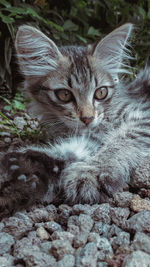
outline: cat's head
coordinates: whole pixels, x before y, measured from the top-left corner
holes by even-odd
[[[25,78],[25,89],[34,101],[33,108],[37,114],[40,114],[42,119],[55,126],[61,128],[62,123],[72,129],[97,126],[103,118],[105,109],[111,99],[115,89],[115,86],[118,82],[118,77],[119,73],[126,72],[125,68],[124,60],[129,58],[126,47],[128,39],[132,30],[132,25],[128,23],[116,29],[96,44],[85,47],[75,46],[57,47],[55,43],[41,32],[35,28],[25,25],[19,27],[16,37],[15,45],[20,69]]]

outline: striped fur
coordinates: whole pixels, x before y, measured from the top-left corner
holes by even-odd
[[[126,46],[132,29],[132,25],[125,24],[108,35],[96,45],[85,47],[70,46],[57,48],[53,41],[49,39],[39,31],[29,26],[24,26],[20,27],[16,39],[16,49],[18,56],[20,68],[25,77],[25,91],[33,98],[32,110],[35,114],[40,115],[41,123],[50,125],[50,132],[54,137],[54,143],[43,147],[34,146],[22,148],[15,153],[17,157],[21,171],[24,163],[21,158],[30,158],[31,162],[30,166],[33,173],[32,162],[35,166],[36,159],[44,167],[49,157],[48,165],[46,165],[45,175],[47,178],[47,166],[51,165],[54,167],[49,169],[49,180],[46,194],[43,196],[43,200],[49,202],[55,199],[72,204],[77,203],[98,203],[106,201],[118,190],[123,190],[130,181],[131,174],[141,161],[145,157],[150,154],[150,68],[144,69],[132,83],[121,83],[118,78],[121,72],[128,72],[123,68],[126,67],[125,59],[129,59]],[[63,103],[58,100],[55,94],[56,89],[64,88],[70,91],[74,97],[72,101],[68,103]],[[94,97],[96,90],[101,86],[107,86],[108,90],[108,94],[105,99],[98,101]],[[92,115],[92,120],[88,125],[84,123],[83,118],[91,118]],[[54,171],[59,174],[56,180],[53,179]],[[51,196],[53,191],[54,197]],[[45,162],[42,161],[46,158]]]

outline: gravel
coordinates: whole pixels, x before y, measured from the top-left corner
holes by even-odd
[[[111,267],[150,266],[150,211],[145,210],[136,212],[127,207],[116,207],[116,205],[107,203],[98,205],[75,205],[71,207],[66,205],[61,205],[57,207],[52,204],[47,206],[42,206],[38,207],[34,206],[27,210],[17,212],[11,216],[3,218],[0,223],[0,266],[11,267],[29,267],[33,266],[40,267],[47,267],[51,266],[56,267]],[[67,213],[65,221],[60,218]],[[124,192],[119,197],[124,199]],[[133,200],[130,197],[130,202]]]

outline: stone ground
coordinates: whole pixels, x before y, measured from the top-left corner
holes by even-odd
[[[108,267],[150,267],[150,158],[147,158],[136,171],[132,180],[132,187],[127,191],[116,194],[113,199],[110,199],[110,203],[106,203],[94,206],[77,204],[71,207],[63,203],[57,207],[52,204],[47,206],[39,205],[30,207],[30,209],[19,211],[8,217],[0,218],[0,267],[34,267]],[[26,143],[31,144],[32,140],[23,140],[10,134],[8,129],[4,128],[1,132],[0,151],[7,151],[10,147],[14,147]],[[27,115],[23,118],[18,114],[14,116],[14,122],[16,126],[21,131],[26,127],[38,127],[38,124]]]

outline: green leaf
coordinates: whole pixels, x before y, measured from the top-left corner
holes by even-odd
[[[86,44],[87,44],[87,40],[83,37],[78,34],[76,34],[76,37],[81,41]]]
[[[98,30],[91,26],[88,30],[88,31],[87,35],[92,36],[100,36],[100,34],[99,30]]]
[[[4,108],[4,110],[11,111],[12,107],[10,105],[6,105]]]
[[[0,18],[1,18],[3,22],[7,24],[8,23],[13,23],[14,21],[14,19],[8,16],[3,15],[3,14],[0,10]]]
[[[74,23],[70,20],[66,20],[63,26],[63,29],[67,31],[78,31],[79,26]]]
[[[13,108],[21,110],[24,110],[25,109],[25,105],[19,101],[15,99],[13,101]]]
[[[5,0],[0,0],[0,4],[1,4],[8,8],[11,7],[11,4]]]

